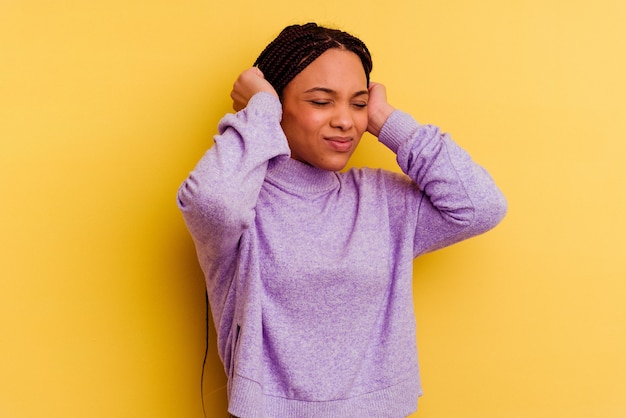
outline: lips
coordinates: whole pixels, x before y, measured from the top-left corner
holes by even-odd
[[[327,142],[330,147],[337,151],[342,152],[346,152],[351,149],[353,140],[352,137],[324,137],[325,141]]]

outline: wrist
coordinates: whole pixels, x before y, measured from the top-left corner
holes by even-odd
[[[386,105],[374,112],[369,116],[368,123],[368,131],[374,136],[378,137],[383,126],[389,117],[396,109],[387,103]]]

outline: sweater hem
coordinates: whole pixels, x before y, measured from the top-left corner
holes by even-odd
[[[389,387],[345,399],[322,401],[308,401],[278,397],[264,394],[259,383],[241,376],[234,376],[231,394],[229,401],[229,413],[241,418],[353,418],[360,417],[403,418],[417,411],[417,398],[422,395],[419,373]]]

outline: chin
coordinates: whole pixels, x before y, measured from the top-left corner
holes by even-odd
[[[349,160],[349,158],[341,158],[343,159],[338,159],[324,162],[324,163],[314,165],[318,168],[329,171],[340,171],[344,169],[347,165]]]

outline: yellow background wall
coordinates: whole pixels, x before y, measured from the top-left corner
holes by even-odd
[[[201,417],[200,375],[205,343],[204,287],[191,242],[175,204],[175,190],[210,143],[220,117],[231,108],[228,95],[233,81],[284,25],[312,20],[350,30],[369,44],[375,59],[373,79],[387,84],[390,100],[423,122],[439,124],[493,174],[509,199],[510,211],[504,222],[491,233],[427,256],[415,263],[415,300],[425,392],[416,418],[626,417],[626,59],[626,4],[625,0],[391,1],[321,0],[301,5],[290,0],[242,1],[0,0],[0,418]],[[225,416],[225,384],[212,329],[203,395],[209,417]],[[394,168],[392,155],[368,138],[352,162]]]

